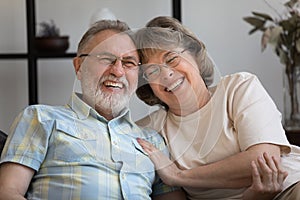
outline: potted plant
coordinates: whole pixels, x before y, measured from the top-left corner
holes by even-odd
[[[35,39],[35,47],[38,52],[41,52],[46,53],[44,52],[51,53],[55,52],[58,53],[64,53],[69,47],[69,36],[62,36],[61,37],[59,28],[56,26],[53,20],[50,20],[50,22],[43,22],[39,23],[39,31],[36,38]]]
[[[272,46],[274,51],[279,58],[281,63],[284,65],[284,89],[285,93],[284,104],[285,102],[284,111],[284,124],[286,129],[293,130],[295,129],[300,130],[300,0],[290,0],[284,4],[284,13],[281,14],[273,8],[279,16],[275,18],[267,14],[258,12],[252,12],[253,16],[246,17],[242,18],[254,28],[250,30],[249,34],[253,34],[257,31],[263,32],[261,42],[262,51],[265,50],[268,44]]]

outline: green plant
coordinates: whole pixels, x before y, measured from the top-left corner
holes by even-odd
[[[38,37],[56,37],[60,36],[60,31],[59,29],[55,24],[53,20],[50,20],[50,22],[43,22],[39,23],[39,28],[40,28],[38,33]]]
[[[252,12],[253,16],[246,17],[242,18],[251,25],[253,26],[249,33],[250,35],[257,31],[262,31],[263,33],[261,43],[262,51],[266,49],[267,44],[271,44],[274,49],[276,54],[280,58],[280,62],[284,64],[289,68],[300,64],[300,12],[299,14],[300,0],[291,0],[284,4],[286,12],[282,15],[279,15],[276,19],[267,14],[263,13],[256,12]]]
[[[258,31],[262,31],[263,33],[261,40],[262,52],[266,49],[267,45],[270,44],[278,57],[279,57],[280,61],[285,67],[285,72],[288,82],[288,90],[290,98],[291,105],[291,109],[290,118],[294,124],[300,124],[300,118],[299,93],[299,89],[297,85],[299,79],[300,55],[300,0],[290,0],[283,4],[285,13],[279,15],[279,12],[272,7],[271,8],[278,14],[277,18],[272,17],[268,14],[257,12],[252,12],[253,16],[246,17],[242,18],[248,23],[253,26],[249,33],[250,35]],[[268,2],[265,0],[267,4]]]

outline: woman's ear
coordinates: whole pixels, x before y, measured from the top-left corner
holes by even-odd
[[[79,81],[81,78],[81,71],[80,69],[82,61],[80,57],[77,57],[73,58],[73,64],[75,71],[76,75]]]

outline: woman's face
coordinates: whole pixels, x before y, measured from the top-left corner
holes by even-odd
[[[207,89],[203,80],[200,74],[199,69],[196,62],[192,56],[189,51],[182,49],[177,49],[170,51],[158,51],[151,55],[148,60],[147,64],[143,64],[142,68],[144,75],[148,81],[155,95],[169,106],[170,112],[173,109],[184,109],[193,104],[197,103],[201,96],[202,92]]]

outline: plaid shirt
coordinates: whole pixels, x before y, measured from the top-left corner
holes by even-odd
[[[12,132],[9,136],[1,158],[1,162],[16,162],[36,170],[28,191],[28,199],[83,199],[88,200],[93,199],[127,199],[131,200],[140,199],[151,199],[150,195],[161,194],[175,190],[163,184],[160,179],[156,176],[154,166],[141,147],[136,141],[137,137],[144,138],[166,153],[168,153],[162,137],[154,131],[140,128],[131,120],[128,108],[118,117],[112,120],[108,121],[80,99],[77,95],[73,94],[70,103],[64,106],[56,106],[36,105],[27,107],[16,119],[12,127]]]

